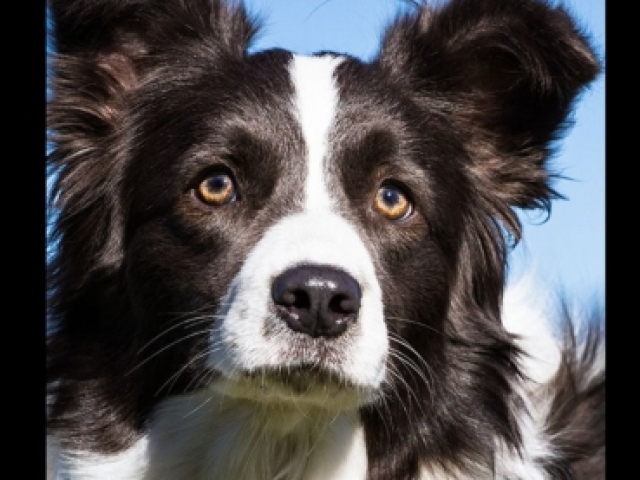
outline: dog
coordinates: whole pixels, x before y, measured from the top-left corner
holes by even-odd
[[[250,51],[260,23],[239,3],[216,0],[52,0],[48,6],[54,26],[47,127],[52,139],[47,168],[53,173],[51,259],[48,268],[47,419],[48,469],[58,479],[231,480],[531,480],[604,478],[604,314],[597,308],[573,309],[571,300],[526,281],[507,288],[508,252],[522,235],[516,209],[546,210],[557,197],[551,160],[580,94],[602,71],[592,44],[565,9],[539,0],[452,0],[437,7],[421,4],[397,17],[384,32],[379,53],[370,62],[330,51],[306,57],[281,49]]]

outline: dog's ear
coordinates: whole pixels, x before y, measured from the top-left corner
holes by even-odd
[[[425,109],[444,113],[458,132],[465,137],[472,162],[469,171],[485,202],[493,203],[490,209],[504,212],[506,207],[535,208],[542,207],[548,210],[552,199],[559,196],[550,185],[551,176],[547,163],[555,142],[565,130],[575,96],[599,73],[599,63],[587,39],[564,9],[552,7],[542,1],[522,0],[453,0],[439,10],[422,6],[412,14],[399,18],[387,31],[377,63],[388,74],[389,78]]]
[[[150,49],[183,45],[189,41],[198,40],[214,48],[233,54],[242,55],[255,35],[257,22],[249,16],[241,4],[233,1],[207,0],[49,0],[48,5],[53,22],[53,29],[57,52],[67,54],[81,54],[135,53],[131,50],[145,45]]]
[[[49,100],[47,120],[51,151],[47,162],[54,175],[53,194],[55,210],[58,215],[54,236],[57,240],[56,248],[67,251],[58,258],[71,259],[66,266],[59,266],[58,270],[75,270],[69,273],[78,283],[95,269],[116,267],[120,262],[123,225],[119,193],[118,162],[123,162],[126,155],[124,118],[138,87],[167,64],[166,60],[185,51],[206,56],[209,63],[226,58],[242,58],[256,30],[256,25],[241,6],[227,6],[215,0],[53,0],[48,3],[52,47],[54,51],[49,67]],[[201,48],[189,48],[197,43]]]

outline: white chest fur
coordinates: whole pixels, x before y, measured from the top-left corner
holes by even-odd
[[[239,478],[247,480],[352,480],[364,479],[366,475],[366,452],[363,433],[356,412],[332,414],[294,404],[288,407],[261,405],[249,401],[199,395],[174,398],[162,405],[158,411],[149,436],[147,480],[225,480]]]

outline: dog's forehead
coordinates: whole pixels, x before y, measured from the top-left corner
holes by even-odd
[[[393,126],[393,122],[401,119],[398,106],[398,93],[395,89],[389,88],[384,79],[375,68],[353,57],[331,54],[308,56],[294,54],[286,67],[293,86],[293,97],[296,116],[307,134],[318,129],[328,133],[338,127],[343,129],[352,126],[361,134],[362,128],[371,129]]]
[[[255,124],[261,129],[273,127],[264,122],[264,110],[287,110],[295,125],[286,125],[289,134],[293,126],[297,134],[301,131],[309,149],[319,147],[321,139],[331,144],[344,139],[342,135],[335,135],[337,129],[350,130],[350,137],[363,137],[364,132],[383,128],[391,129],[403,121],[403,112],[399,105],[402,100],[397,89],[389,88],[384,78],[375,67],[354,57],[331,53],[308,55],[279,51],[267,51],[256,54],[248,64],[247,79],[239,79],[243,84],[233,84],[231,89],[241,89],[244,93],[239,96],[243,99],[241,113],[259,116],[260,121]]]
[[[371,133],[383,132],[400,140],[412,130],[411,115],[416,112],[399,90],[388,84],[384,76],[373,66],[352,57],[328,54],[318,56],[294,55],[288,64],[287,69],[292,85],[292,108],[294,117],[299,124],[309,148],[324,146],[336,151],[358,146],[365,140],[372,137]]]

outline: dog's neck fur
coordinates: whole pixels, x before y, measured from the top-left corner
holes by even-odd
[[[128,450],[117,455],[104,457],[85,453],[70,455],[66,452],[55,459],[58,465],[51,465],[57,474],[54,478],[62,479],[104,480],[110,478],[125,480],[225,480],[232,479],[255,480],[366,480],[368,465],[364,431],[357,410],[333,413],[292,404],[289,408],[278,405],[264,406],[249,400],[239,400],[219,395],[212,395],[211,391],[171,398],[164,402],[156,412],[149,433]],[[527,448],[519,454],[496,437],[494,464],[474,464],[472,473],[435,465],[422,465],[420,480],[475,480],[487,478],[515,478],[531,480],[549,480],[538,462],[551,454],[537,410],[546,406],[528,403],[531,415],[521,417],[520,429]],[[526,400],[531,392],[521,392]]]
[[[251,480],[256,479],[293,480],[303,478],[311,480],[346,478],[360,479],[366,476],[366,454],[363,432],[358,420],[357,411],[333,413],[292,403],[290,406],[257,404],[250,400],[239,400],[217,395],[210,397],[206,394],[173,398],[164,403],[158,411],[150,436],[149,467],[146,479],[194,479],[221,480],[234,478]],[[180,465],[169,463],[180,458]]]
[[[204,393],[172,398],[164,403],[158,411],[149,434],[127,451],[113,457],[102,457],[82,455],[57,457],[56,479],[104,480],[111,477],[126,480],[225,480],[232,479],[255,480],[365,480],[367,476],[367,456],[363,429],[356,410],[336,414],[293,407],[288,411],[281,406],[258,407],[252,401],[231,399]],[[439,466],[423,466],[420,478],[424,480],[476,480],[484,478],[526,478],[530,480],[544,480],[548,478],[532,458],[520,456],[497,441],[495,465],[476,466],[473,473],[444,469]],[[540,431],[530,424],[522,426],[528,441],[540,441]]]
[[[111,457],[98,457],[93,455],[63,456],[58,458],[56,479],[104,480],[111,477],[126,480],[225,480],[232,479],[255,480],[365,480],[367,476],[367,456],[363,429],[356,410],[334,414],[293,404],[288,410],[280,405],[266,406],[247,400],[240,400],[204,393],[174,397],[163,403],[156,413],[150,432],[128,451]],[[547,480],[546,476],[535,464],[534,459],[524,458],[505,448],[497,441],[495,465],[476,466],[473,473],[442,469],[438,466],[424,466],[420,478],[424,480],[468,480],[482,478],[511,478],[515,473],[529,480]],[[527,436],[539,436],[539,431],[528,430],[523,432]]]

